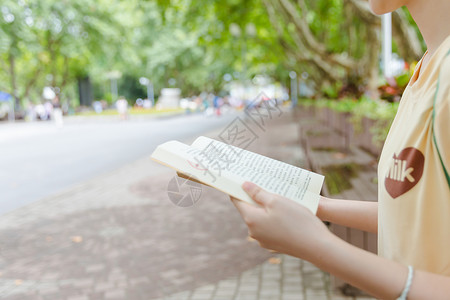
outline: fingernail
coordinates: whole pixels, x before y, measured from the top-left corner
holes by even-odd
[[[249,191],[252,187],[253,184],[250,182],[244,182],[242,186],[245,191]]]

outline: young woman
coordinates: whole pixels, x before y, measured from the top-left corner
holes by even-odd
[[[379,187],[379,203],[321,198],[316,218],[309,210],[294,202],[267,192],[248,182],[243,185],[244,190],[262,207],[254,206],[232,199],[249,228],[249,233],[264,247],[304,259],[379,298],[386,299],[450,299],[450,175],[450,41],[450,0],[369,0],[372,9],[377,15],[391,12],[404,5],[408,8],[419,27],[427,45],[428,50],[418,65],[401,101],[398,112],[385,143],[378,167]],[[379,247],[378,256],[357,248],[334,236],[320,220],[378,233]]]

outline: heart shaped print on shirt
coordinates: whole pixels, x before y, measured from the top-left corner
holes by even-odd
[[[385,188],[391,197],[396,198],[411,190],[420,180],[422,176],[424,167],[425,158],[421,151],[413,147],[409,147],[402,150],[398,155],[394,154],[387,174],[385,180]]]

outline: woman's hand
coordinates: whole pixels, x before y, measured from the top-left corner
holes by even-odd
[[[305,259],[309,260],[313,262],[320,258],[321,254],[326,247],[327,241],[332,235],[323,223],[305,207],[289,199],[267,192],[251,182],[244,182],[243,188],[255,202],[261,205],[261,207],[257,207],[236,199],[232,197],[232,200],[248,227],[250,236],[258,241],[262,247]]]
[[[320,220],[306,208],[296,202],[263,190],[254,184],[246,182],[243,186],[244,190],[262,207],[257,207],[236,199],[231,198],[248,226],[250,236],[257,240],[262,247],[310,261],[320,268],[363,290],[380,299],[397,299],[404,287],[408,271],[406,266],[400,264],[375,255],[347,243],[333,235]],[[428,273],[417,269],[414,274],[413,283],[407,299],[449,299],[450,291],[450,277]],[[357,212],[366,206],[357,204]],[[339,207],[338,211],[345,211]]]

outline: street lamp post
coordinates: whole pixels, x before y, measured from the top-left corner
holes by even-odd
[[[391,70],[392,48],[392,20],[391,13],[387,13],[387,14],[382,15],[382,27],[383,39],[382,46],[383,68],[383,72],[385,77],[387,78],[391,76]]]
[[[116,101],[118,98],[118,88],[117,81],[120,77],[121,79],[122,73],[119,71],[111,71],[106,74],[106,76],[110,81],[111,89],[111,93],[113,97],[113,99],[111,100]]]
[[[149,98],[150,96],[149,101],[150,99],[152,103],[152,107],[154,107],[155,103],[153,102],[155,102],[154,95],[154,91],[152,82],[149,82],[148,86],[147,84],[147,93]]]

